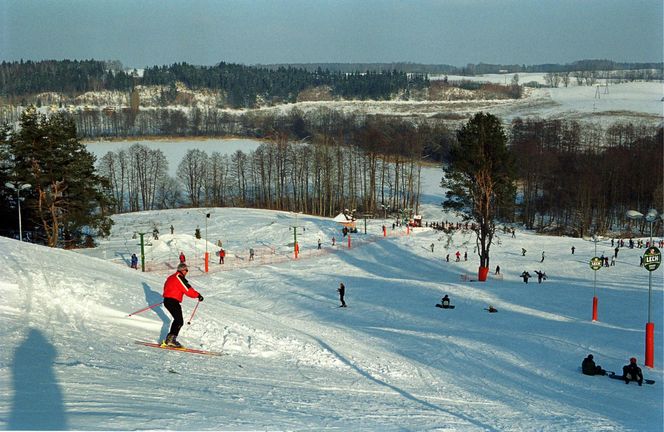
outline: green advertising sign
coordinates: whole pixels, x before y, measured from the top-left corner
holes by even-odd
[[[603,261],[601,258],[597,257],[593,257],[590,261],[590,265],[591,269],[595,271],[599,270],[602,266],[603,265]]]
[[[661,253],[658,248],[653,246],[646,249],[646,250],[643,256],[643,264],[645,268],[649,271],[654,271],[660,266],[661,262]]]

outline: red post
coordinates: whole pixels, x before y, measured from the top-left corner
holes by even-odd
[[[382,231],[383,229],[383,236],[386,237],[386,228],[383,224]]]
[[[204,262],[204,267],[206,274],[209,270],[209,252],[206,251],[205,253]]]
[[[296,241],[294,244],[294,253],[295,259],[297,259],[299,255],[299,245]]]
[[[645,366],[650,368],[654,368],[654,323],[648,322],[646,325],[646,336],[645,359]]]
[[[593,300],[592,320],[593,321],[598,321],[598,314],[597,310],[598,302],[598,298],[595,296],[594,295]]]
[[[348,239],[348,247],[350,250],[351,246],[351,238],[350,234],[347,235]]]
[[[488,276],[489,270],[489,268],[480,266],[479,268],[478,275],[478,280],[482,282],[486,281]]]

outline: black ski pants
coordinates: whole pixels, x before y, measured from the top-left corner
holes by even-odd
[[[173,318],[173,321],[169,333],[177,336],[180,330],[184,323],[181,305],[179,301],[175,299],[171,298],[164,298],[164,305]]]

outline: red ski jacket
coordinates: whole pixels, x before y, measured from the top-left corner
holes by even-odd
[[[166,279],[164,286],[163,297],[175,299],[180,303],[183,299],[183,295],[193,298],[198,298],[199,294],[188,282],[183,273],[177,271]]]

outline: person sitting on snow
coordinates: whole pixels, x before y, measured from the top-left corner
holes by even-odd
[[[449,308],[450,306],[450,300],[448,295],[447,294],[442,298],[441,303],[442,308]]]
[[[595,364],[592,353],[590,354],[582,361],[582,373],[588,375],[606,375],[606,371],[601,368],[601,366]]]
[[[629,384],[629,381],[637,381],[639,386],[641,386],[643,381],[643,377],[641,369],[638,367],[636,358],[632,357],[629,364],[623,367],[623,374],[622,378],[624,379],[626,384]]]

